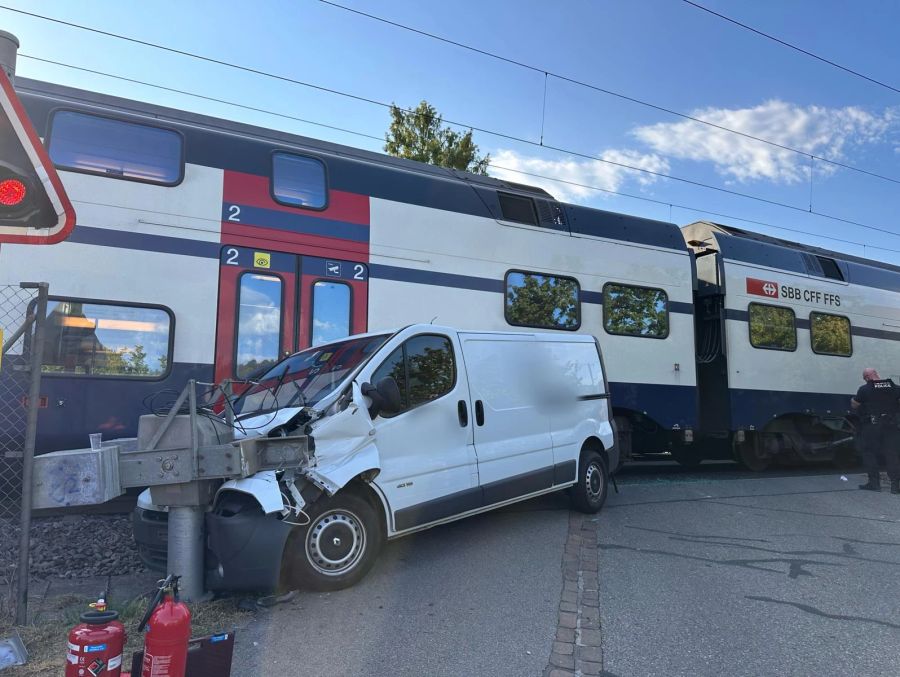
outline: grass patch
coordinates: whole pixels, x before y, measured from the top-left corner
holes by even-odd
[[[14,629],[19,633],[28,651],[29,658],[27,665],[8,668],[3,671],[3,677],[58,677],[63,674],[65,667],[66,639],[69,630],[79,622],[79,615],[86,610],[91,600],[73,595],[67,595],[47,600],[42,610],[42,617],[47,613],[49,619],[25,626],[14,626],[4,621],[4,616],[0,616],[0,637],[8,637]],[[252,617],[253,612],[238,608],[239,598],[227,597],[211,601],[189,604],[192,615],[192,636],[197,637],[223,631],[231,631]],[[130,668],[132,654],[143,648],[144,635],[136,630],[149,602],[149,596],[141,596],[130,601],[110,600],[110,608],[118,611],[127,633],[127,641],[123,657],[123,669]]]

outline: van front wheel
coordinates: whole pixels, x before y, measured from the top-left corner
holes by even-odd
[[[311,522],[294,528],[285,547],[282,568],[283,581],[288,585],[318,591],[334,591],[355,585],[371,569],[384,541],[380,520],[371,504],[361,497],[348,492],[319,500],[306,510]]]
[[[588,450],[582,453],[579,465],[577,483],[572,487],[571,496],[575,508],[582,512],[590,514],[598,512],[605,502],[608,491],[609,476],[605,461],[597,451]]]

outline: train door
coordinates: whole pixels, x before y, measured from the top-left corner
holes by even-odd
[[[221,249],[215,367],[216,382],[226,379],[251,379],[285,355],[302,349],[366,331],[368,298],[368,268],[364,263],[280,252],[259,248],[225,246]]]

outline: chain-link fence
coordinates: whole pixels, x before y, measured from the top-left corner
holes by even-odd
[[[24,283],[20,285],[0,285],[0,407],[0,587],[5,593],[0,603],[0,613],[15,613],[17,622],[24,622],[25,618],[28,583],[28,539],[23,537],[30,527],[31,473],[37,422],[37,413],[40,406],[40,362],[48,288],[45,283]]]

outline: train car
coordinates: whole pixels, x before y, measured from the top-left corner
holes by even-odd
[[[900,267],[794,243],[715,223],[699,222],[683,227],[683,232],[696,257],[698,284],[696,306],[698,377],[702,431],[706,443],[719,439],[749,468],[761,471],[777,458],[789,456],[806,460],[842,460],[852,453],[853,418],[848,401],[862,383],[861,374],[865,367],[876,367],[884,377],[900,378]],[[708,443],[697,446],[698,457],[715,455]]]
[[[596,334],[606,356],[623,458],[634,448],[660,450],[691,436],[697,424],[692,255],[676,225],[560,203],[542,190],[271,130],[18,77],[15,86],[61,177],[79,218],[73,234],[63,243],[42,247],[3,246],[0,252],[1,281],[42,280],[50,283],[50,302],[38,447],[40,451],[85,446],[88,433],[101,432],[108,438],[134,435],[138,416],[153,407],[159,393],[179,389],[190,377],[204,382],[251,378],[286,353],[355,333],[425,321],[494,331],[517,327]]]

